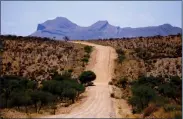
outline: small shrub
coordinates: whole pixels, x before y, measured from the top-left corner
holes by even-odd
[[[90,71],[84,71],[79,77],[79,79],[81,82],[83,84],[93,81],[96,79],[96,76],[94,72]]]
[[[108,83],[109,85],[113,85],[112,81],[109,81]]]
[[[86,53],[90,54],[92,51],[92,46],[85,46],[84,49]]]
[[[151,58],[151,53],[146,49],[139,48],[135,49],[135,51],[136,52],[138,57],[144,60],[147,60]]]
[[[176,96],[176,89],[169,84],[167,83],[160,85],[158,89],[160,94],[164,94],[163,95],[171,98],[175,98]]]
[[[116,51],[118,55],[118,62],[121,63],[125,58],[125,52],[121,49],[116,49]]]
[[[124,55],[118,55],[118,61],[120,64],[123,60],[124,62],[125,56]]]
[[[164,105],[164,109],[166,112],[175,111],[176,110],[177,111],[181,111],[181,106],[170,104],[166,104],[168,105]]]
[[[128,84],[128,82],[127,78],[121,78],[117,81],[117,85],[120,87],[121,87],[125,89],[127,84]]]
[[[177,76],[171,76],[170,79],[170,83],[173,85],[177,86],[181,86],[182,82],[181,78]]]
[[[54,72],[53,76],[52,74],[52,79],[55,80],[61,81],[62,80],[67,80],[71,79],[71,75],[72,71],[71,69],[68,71],[63,71],[63,73],[62,74],[58,74],[58,72]]]
[[[85,56],[82,60],[82,62],[88,63],[89,61],[90,60],[86,57]]]
[[[129,98],[128,102],[132,105],[134,110],[137,112],[141,112],[143,109],[147,107],[150,102],[155,100],[156,98],[156,92],[151,88],[147,86],[143,85],[139,86],[132,87],[132,94],[133,94],[131,98]]]
[[[114,93],[112,93],[110,94],[111,98],[114,98]]]
[[[116,49],[117,54],[123,54],[124,55],[125,54],[123,50],[121,49]]]
[[[72,100],[72,102],[73,104],[77,95],[77,93],[75,89],[69,88],[67,88],[63,90],[62,95],[62,96],[67,98],[71,100]]]
[[[90,54],[85,54],[84,57],[89,59],[90,58]]]
[[[73,72],[73,69],[69,69],[68,72],[71,73]]]

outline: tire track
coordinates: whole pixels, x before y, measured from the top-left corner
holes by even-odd
[[[95,86],[89,87],[87,100],[82,104],[80,106],[76,107],[68,114],[62,114],[50,116],[52,118],[108,118],[115,117],[115,111],[113,105],[113,103],[110,97],[110,90],[108,84],[108,83],[111,79],[113,70],[113,62],[115,55],[113,51],[112,53],[113,48],[107,46],[103,46],[85,42],[73,42],[75,43],[79,43],[87,45],[94,46],[94,50],[91,55],[91,60],[88,65],[88,69],[86,70],[90,70],[94,71],[97,77],[95,81],[94,82]],[[45,117],[48,118],[50,117]]]

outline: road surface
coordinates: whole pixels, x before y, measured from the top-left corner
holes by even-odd
[[[85,102],[74,108],[73,108],[69,114],[62,114],[50,116],[52,118],[112,118],[116,117],[115,114],[115,109],[113,105],[112,100],[110,96],[110,93],[111,91],[109,86],[108,83],[110,81],[113,74],[113,66],[114,60],[116,56],[115,51],[112,47],[98,45],[90,43],[77,41],[79,42],[73,42],[75,43],[79,43],[87,45],[94,46],[94,51],[92,52],[90,61],[87,67],[86,66],[86,70],[91,70],[95,73],[97,77],[95,81],[94,82],[95,86],[93,86],[89,87],[88,92],[88,96]]]

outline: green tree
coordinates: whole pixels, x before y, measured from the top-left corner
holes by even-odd
[[[86,53],[90,54],[92,51],[92,46],[85,46],[84,49]]]
[[[96,76],[94,72],[90,71],[86,71],[82,72],[82,73],[79,77],[79,79],[81,82],[83,84],[93,81],[96,79]]]
[[[72,88],[65,88],[62,93],[62,96],[69,99],[70,101],[71,99],[73,104],[74,103],[76,98],[77,94],[76,90]]]
[[[151,88],[147,86],[143,85],[139,86],[132,87],[132,94],[133,94],[131,98],[129,99],[129,103],[132,105],[134,110],[138,112],[140,112],[145,108],[148,106],[149,102],[154,101],[156,98],[156,92]]]
[[[158,89],[160,94],[164,94],[162,95],[172,98],[174,98],[175,100],[176,96],[176,89],[173,87],[168,83],[160,85]]]

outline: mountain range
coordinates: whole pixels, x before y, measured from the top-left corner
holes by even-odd
[[[30,35],[31,36],[44,37],[53,38],[59,40],[63,39],[64,36],[66,36],[73,40],[81,40],[94,39],[113,38],[132,37],[136,37],[143,36],[143,37],[160,35],[163,36],[171,35],[175,35],[179,33],[182,33],[182,29],[178,27],[175,27],[169,24],[165,24],[157,26],[153,26],[134,28],[128,27],[122,28],[115,26],[111,25],[108,21],[98,21],[90,26],[86,27],[83,27],[76,24],[64,17],[57,17],[56,19],[50,20],[45,21],[44,23],[38,24],[37,29],[35,32]]]

